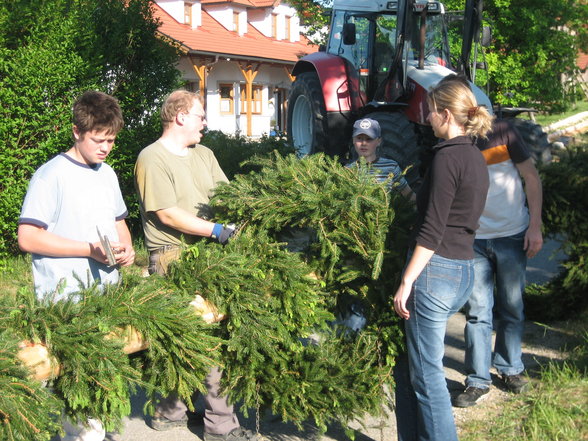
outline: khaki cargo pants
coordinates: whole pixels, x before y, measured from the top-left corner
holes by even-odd
[[[233,406],[228,404],[227,397],[220,395],[220,382],[222,373],[217,367],[213,367],[205,379],[205,385],[208,392],[203,396],[205,403],[204,431],[211,434],[219,434],[224,435],[241,426],[234,411]],[[176,246],[168,246],[150,253],[149,262],[149,274],[154,274],[165,275],[171,263],[179,259],[182,250]],[[176,421],[185,418],[188,409],[185,403],[180,400],[174,393],[170,396],[160,399],[156,407],[156,413],[172,421]]]

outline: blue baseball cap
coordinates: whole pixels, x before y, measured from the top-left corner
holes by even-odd
[[[367,136],[372,139],[381,138],[381,130],[378,121],[368,118],[363,118],[355,122],[353,126],[353,137],[363,134]]]

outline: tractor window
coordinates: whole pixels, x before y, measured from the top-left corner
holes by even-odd
[[[444,24],[442,15],[437,15],[433,16],[429,16],[427,20],[427,30],[425,40],[425,62],[436,63],[444,66],[448,66],[449,55],[447,49],[445,24]]]
[[[438,64],[449,67],[449,53],[447,45],[445,26],[442,15],[427,15],[426,28],[424,59],[426,64]],[[414,26],[410,38],[411,42],[411,46],[407,54],[409,60],[418,60],[418,56],[420,44],[419,30],[419,26]]]
[[[374,52],[374,68],[378,77],[385,77],[391,66],[396,45],[396,38],[397,17],[392,15],[379,15],[376,20],[376,34]]]
[[[369,69],[369,58],[370,24],[369,20],[365,17],[360,17],[352,15],[344,11],[336,11],[332,21],[332,26],[327,51],[329,53],[341,56],[345,58],[357,69]],[[343,26],[344,23],[354,23],[356,31],[356,43],[352,45],[344,45],[342,36]]]
[[[332,54],[339,55],[342,44],[343,46],[342,32],[345,16],[344,12],[340,11],[336,11],[333,16],[331,26],[331,32],[329,38],[327,49],[327,52]]]

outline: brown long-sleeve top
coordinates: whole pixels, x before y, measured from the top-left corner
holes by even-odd
[[[419,216],[416,231],[416,243],[446,258],[465,260],[474,258],[473,243],[479,219],[484,208],[489,185],[488,170],[483,156],[470,136],[459,136],[438,144],[433,148],[434,156],[431,165],[427,171],[417,195],[417,209]]]

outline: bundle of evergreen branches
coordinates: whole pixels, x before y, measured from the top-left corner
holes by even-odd
[[[129,328],[136,330],[148,344],[148,349],[132,356],[131,365],[141,372],[142,382],[150,399],[147,410],[152,411],[152,402],[156,395],[167,396],[174,392],[188,403],[195,390],[204,390],[203,381],[212,366],[218,365],[218,348],[223,344],[222,340],[214,336],[212,330],[215,326],[206,324],[188,304],[195,298],[193,294],[179,289],[168,280],[155,274],[147,279],[127,277],[123,284],[114,289],[109,289],[104,297],[93,296],[92,300],[96,305],[96,313],[111,320],[110,329],[124,330],[119,334],[123,339]]]
[[[218,188],[212,201],[219,221],[233,223],[267,233],[273,241],[280,242],[292,238],[292,231],[304,233],[310,231],[309,246],[302,250],[303,258],[323,283],[333,312],[343,309],[349,302],[358,301],[363,304],[369,324],[377,335],[386,359],[391,363],[401,340],[397,317],[393,312],[391,298],[405,263],[410,228],[414,221],[414,207],[399,193],[386,191],[386,183],[379,183],[362,162],[359,167],[349,169],[341,166],[337,159],[319,154],[299,159],[293,155],[283,157],[276,153],[273,157],[249,160],[262,168],[260,172],[237,176],[233,181]]]
[[[29,371],[20,365],[16,357],[18,338],[12,333],[4,329],[0,334],[0,439],[8,441],[45,441],[50,439],[52,433],[58,430],[57,418],[61,411],[61,402],[37,381],[29,380]]]
[[[176,392],[188,405],[193,391],[201,388],[210,366],[219,365],[224,371],[224,387],[232,401],[241,402],[243,411],[268,408],[283,419],[300,425],[311,418],[322,431],[334,419],[345,424],[365,413],[378,414],[387,399],[383,385],[392,383],[390,374],[402,335],[391,304],[391,293],[403,266],[406,241],[406,221],[412,212],[400,196],[392,195],[361,167],[355,170],[346,169],[333,159],[319,155],[304,159],[276,157],[257,161],[261,172],[238,176],[232,183],[220,188],[214,200],[220,220],[238,222],[243,228],[225,247],[205,239],[187,248],[179,261],[171,265],[169,277],[126,278],[121,285],[100,291],[96,287],[80,291],[65,301],[38,301],[32,292],[0,301],[0,332],[11,332],[17,341],[43,342],[60,363],[61,375],[52,382],[53,393],[64,402],[67,415],[82,422],[89,417],[100,419],[108,431],[118,428],[122,417],[130,412],[129,396],[138,384],[152,397]],[[361,301],[368,324],[359,334],[337,325],[346,301]],[[207,325],[187,305],[197,294],[216,305],[227,318],[216,325]],[[122,352],[122,338],[131,329],[138,331],[149,344],[148,349],[130,357]],[[289,251],[282,239],[294,231],[302,232],[310,244],[296,252]],[[27,418],[23,418],[14,427],[24,427]]]
[[[337,420],[345,424],[365,411],[376,415],[386,399],[382,385],[392,383],[390,373],[403,336],[391,303],[391,295],[404,263],[408,237],[407,232],[414,210],[400,195],[387,193],[385,184],[378,183],[365,167],[346,169],[334,159],[319,154],[301,160],[293,156],[282,157],[277,154],[273,157],[250,160],[262,171],[238,176],[231,182],[218,188],[212,202],[220,221],[237,223],[254,243],[280,244],[294,236],[307,235],[308,246],[293,254],[305,264],[307,273],[311,271],[318,277],[325,295],[323,303],[331,313],[340,316],[349,302],[361,301],[369,325],[359,334],[344,332],[323,332],[320,344],[300,347],[296,342],[306,336],[306,331],[292,334],[280,350],[269,357],[260,357],[253,362],[246,363],[252,341],[239,341],[238,345],[230,344],[235,338],[234,329],[227,327],[228,348],[234,348],[233,361],[227,363],[226,375],[231,395],[249,405],[268,405],[285,420],[292,420],[298,424],[311,417],[322,430],[329,421]],[[279,335],[271,321],[263,328],[258,327],[252,335],[262,340]],[[289,264],[274,272],[284,280],[296,278],[295,274],[289,275],[294,265]],[[281,298],[284,287],[273,279],[270,284],[274,296]],[[268,316],[278,322],[284,320],[284,310],[274,309]],[[232,311],[229,316],[242,322],[253,322],[243,318],[242,311]],[[243,234],[228,246],[238,247]],[[253,258],[249,256],[243,261],[255,267]],[[213,301],[223,303],[224,295]],[[301,311],[301,319],[309,312]]]
[[[210,367],[215,364],[215,349],[221,341],[206,331],[208,326],[188,308],[189,299],[162,287],[156,278],[151,280],[131,279],[121,286],[107,287],[103,293],[95,287],[84,289],[66,299],[54,303],[50,299],[38,300],[32,292],[21,292],[15,302],[5,299],[0,306],[0,330],[13,333],[16,341],[43,342],[60,364],[60,375],[50,383],[53,393],[65,403],[66,414],[73,420],[85,421],[89,418],[99,419],[108,431],[120,428],[122,418],[130,414],[130,395],[139,384],[152,396],[156,393],[166,395],[174,391],[187,401],[196,388],[202,388],[202,382]],[[149,350],[130,358],[122,350],[125,330],[129,325],[138,331],[149,343]],[[121,338],[113,338],[113,331],[118,331]]]
[[[258,165],[262,171],[238,176],[230,183],[219,187],[212,202],[220,220],[256,228],[269,234],[278,242],[280,233],[296,228],[313,228],[317,238],[308,257],[312,259],[311,265],[325,277],[349,281],[363,274],[369,269],[374,280],[380,275],[385,249],[385,239],[394,217],[384,185],[375,185],[375,179],[363,170],[356,171],[342,167],[336,159],[319,154],[299,159],[295,155],[281,156],[276,152],[272,158],[252,159],[246,162]],[[337,274],[333,273],[338,265]]]
[[[321,430],[325,430],[328,423],[334,420],[346,423],[364,412],[379,413],[384,397],[381,387],[389,377],[390,369],[378,363],[378,343],[371,333],[362,334],[360,338],[331,330],[327,325],[334,317],[327,309],[329,293],[324,291],[321,283],[309,275],[311,268],[305,263],[300,254],[289,252],[279,243],[271,241],[263,232],[244,229],[240,235],[224,247],[202,241],[188,248],[181,259],[170,267],[170,277],[179,289],[205,296],[217,306],[227,317],[220,325],[219,331],[226,344],[221,360],[224,367],[224,385],[232,401],[240,402],[245,415],[250,408],[259,410],[269,408],[285,421],[293,421],[299,426],[312,418]],[[318,344],[307,344],[312,335],[318,340]]]

